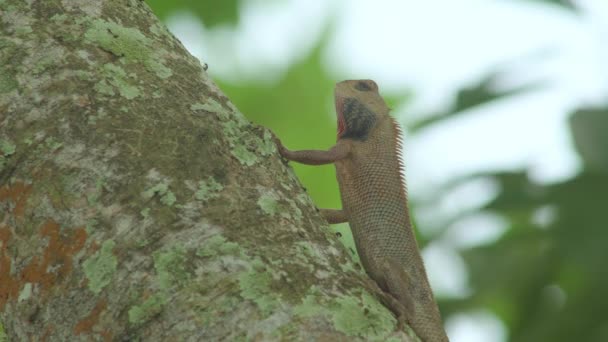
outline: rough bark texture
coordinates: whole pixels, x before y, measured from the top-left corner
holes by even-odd
[[[374,297],[375,288],[346,255],[291,172],[278,157],[269,132],[248,122],[216,87],[199,64],[157,20],[144,2],[136,0],[0,0],[0,341],[53,340],[358,340],[410,340],[406,333],[395,333],[395,319]]]

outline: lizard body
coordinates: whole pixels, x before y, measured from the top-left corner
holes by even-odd
[[[406,321],[424,342],[449,341],[443,329],[440,313],[432,293],[410,220],[401,162],[399,158],[401,146],[400,131],[395,121],[388,115],[389,109],[379,94],[377,85],[372,80],[350,80],[337,83],[335,90],[336,109],[338,120],[338,135],[336,145],[326,151],[313,150],[293,151],[287,149],[278,141],[279,151],[286,159],[313,165],[334,163],[343,206],[342,210],[321,209],[321,213],[331,223],[349,222],[361,261],[367,273],[388,296],[383,301],[398,317],[400,324]]]

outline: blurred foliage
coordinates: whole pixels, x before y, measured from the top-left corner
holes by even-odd
[[[539,2],[548,3],[563,7],[564,8],[570,10],[576,10],[577,8],[574,0],[533,0],[531,1]]]
[[[501,191],[493,200],[478,211],[496,213],[508,221],[508,229],[496,241],[461,251],[468,267],[471,295],[465,298],[439,299],[444,316],[485,308],[500,317],[507,326],[509,341],[608,341],[608,267],[604,264],[608,258],[608,108],[580,109],[572,114],[570,122],[574,144],[583,162],[582,171],[573,178],[554,184],[537,184],[528,177],[527,170],[469,175],[442,189],[440,195],[449,193],[451,187],[481,177],[495,179]],[[321,62],[321,52],[326,42],[322,41],[308,56],[304,56],[275,83],[236,83],[215,79],[222,89],[249,119],[269,127],[292,149],[325,149],[334,144],[336,129],[332,94],[335,81],[329,77]],[[494,101],[525,93],[539,86],[535,84],[504,91],[493,88],[496,79],[502,73],[498,70],[456,94],[454,104],[443,113],[432,116],[409,127],[412,133],[423,130],[458,115],[467,115],[465,110]],[[147,0],[156,13],[163,18],[175,10],[187,9],[200,16],[206,26],[236,23],[239,1],[173,1]],[[293,167],[319,207],[341,207],[333,166],[313,167],[293,163]],[[352,251],[352,241],[346,225],[335,225],[334,229]],[[571,1],[544,1],[575,11]],[[406,100],[393,98],[390,102],[397,104]]]
[[[607,129],[608,125],[608,110],[605,108],[595,108],[593,109],[582,109],[573,114],[570,121],[575,145],[587,166],[589,168],[593,170],[599,170],[608,171],[608,133]]]
[[[154,12],[160,19],[165,20],[167,17],[180,11],[186,11],[200,18],[203,24],[207,27],[211,27],[224,24],[229,25],[233,25],[237,22],[238,16],[239,0],[176,0],[172,1],[160,0],[146,0],[146,3],[152,8]]]
[[[468,264],[473,295],[465,299],[450,301],[446,306],[447,312],[474,309],[481,307],[489,308],[507,324],[512,341],[608,341],[608,321],[604,310],[608,305],[608,270],[605,265],[608,236],[607,214],[608,196],[608,173],[585,170],[572,179],[556,184],[540,185],[531,181],[525,171],[506,173],[494,173],[471,176],[492,177],[497,181],[502,190],[498,196],[481,210],[494,212],[508,219],[510,226],[504,235],[494,243],[466,250],[463,254]]]
[[[466,110],[496,100],[503,100],[510,96],[515,96],[527,91],[533,90],[543,85],[543,83],[529,84],[512,89],[504,90],[497,90],[495,85],[503,72],[495,72],[488,75],[470,87],[464,88],[457,92],[454,103],[449,109],[444,112],[426,116],[426,117],[410,125],[408,128],[414,131],[421,129],[425,127],[454,116],[466,114]]]

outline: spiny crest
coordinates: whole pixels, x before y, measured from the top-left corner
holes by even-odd
[[[400,180],[402,187],[404,196],[407,198],[407,188],[405,180],[405,169],[404,164],[402,158],[403,140],[402,136],[402,131],[400,126],[393,117],[390,118],[393,131],[393,136],[396,156],[398,161],[398,168]]]

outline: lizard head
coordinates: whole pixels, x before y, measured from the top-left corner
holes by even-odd
[[[366,140],[369,133],[380,119],[384,116],[388,116],[389,109],[379,93],[377,84],[372,80],[346,80],[336,84],[335,91],[335,98],[338,126],[338,139],[343,138],[349,138],[357,140]]]

